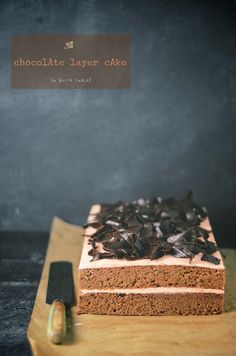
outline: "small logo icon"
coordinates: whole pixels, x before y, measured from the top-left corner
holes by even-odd
[[[64,50],[65,49],[73,49],[74,47],[74,41],[69,41],[71,42],[65,42]]]

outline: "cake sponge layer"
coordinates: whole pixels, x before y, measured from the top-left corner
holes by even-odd
[[[103,291],[105,290],[81,290],[79,297],[79,313],[101,314],[114,315],[154,315],[158,316],[165,315],[199,315],[216,314],[222,312],[224,303],[224,293],[220,290],[208,290],[198,291],[194,288],[146,288],[144,289],[126,289]]]
[[[97,289],[122,288],[138,288],[161,287],[167,287],[171,286],[180,287],[190,287],[209,288],[224,289],[225,278],[224,277],[224,270],[204,268],[204,267],[179,266],[157,265],[159,266],[151,265],[144,266],[96,268],[91,268],[79,269],[79,281],[81,289]]]

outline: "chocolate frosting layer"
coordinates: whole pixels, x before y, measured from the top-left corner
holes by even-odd
[[[121,201],[113,204],[101,204],[101,210],[95,217],[93,222],[90,222],[83,227],[86,228],[90,226],[97,230],[90,238],[90,242],[92,247],[88,254],[92,256],[92,261],[103,258],[114,258],[132,260],[146,258],[153,260],[161,257],[165,255],[170,255],[179,258],[190,258],[190,261],[197,254],[202,253],[202,260],[215,264],[219,264],[220,260],[213,255],[218,249],[217,245],[208,240],[210,231],[203,229],[199,224],[208,216],[205,208],[197,205],[193,202],[192,193],[190,190],[183,199],[177,200],[173,197],[166,199],[156,198],[150,199],[140,199],[129,204]],[[104,252],[98,252],[98,244],[101,244]]]

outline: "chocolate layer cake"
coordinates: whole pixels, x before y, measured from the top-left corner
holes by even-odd
[[[193,204],[191,192],[183,199],[177,202],[174,198],[165,199],[139,200],[130,204],[123,203],[95,205],[91,208],[87,223],[85,227],[85,237],[79,269],[79,313],[86,313],[128,315],[167,315],[210,314],[222,312],[224,301],[224,267],[221,255],[217,247],[205,209]]]

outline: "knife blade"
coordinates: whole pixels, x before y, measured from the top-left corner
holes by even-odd
[[[73,278],[72,263],[67,261],[58,261],[50,263],[48,283],[47,289],[46,300],[46,304],[51,304],[48,321],[47,332],[48,340],[55,344],[61,344],[66,335],[66,308],[72,307],[75,303],[75,299]]]

